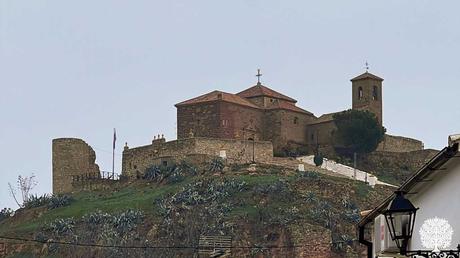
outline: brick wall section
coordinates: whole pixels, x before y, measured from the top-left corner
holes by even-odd
[[[280,122],[280,133],[279,145],[276,145],[275,149],[280,149],[284,148],[290,150],[292,150],[300,146],[307,146],[307,127],[310,122],[314,119],[314,116],[302,113],[284,110],[277,111],[278,115],[278,119]]]
[[[252,161],[252,155],[253,141],[195,137],[193,138],[182,139],[166,142],[162,139],[154,141],[151,145],[144,146],[131,149],[126,149],[123,151],[122,174],[130,178],[134,178],[139,174],[143,174],[147,168],[153,165],[158,165],[165,161],[175,161],[192,157],[196,160],[204,161],[209,158],[219,156],[221,151],[226,151],[227,163],[247,163]],[[255,162],[264,162],[271,161],[273,154],[273,147],[271,142],[261,141],[255,141],[254,146]]]
[[[218,137],[225,139],[246,139],[253,138],[256,140],[263,140],[263,133],[264,129],[263,120],[263,110],[247,107],[226,102],[221,102],[218,104],[219,116],[220,120],[219,127],[219,132]]]
[[[333,133],[337,128],[334,121],[333,120],[320,123],[318,123],[310,124],[307,130],[308,146],[313,150],[315,150],[316,146],[316,144],[319,144],[319,149],[325,148],[331,146],[333,146]]]
[[[307,132],[308,124],[315,119],[313,115],[285,110],[271,110],[265,112],[264,121],[264,140],[273,141],[274,153],[280,153],[287,149],[292,150],[300,146],[308,146]]]
[[[98,165],[95,163],[96,155],[94,151],[87,143],[80,139],[72,138],[61,138],[52,140],[52,159],[53,181],[53,194],[68,193],[73,192],[72,183],[72,176],[76,175],[93,174],[96,176],[100,173]]]
[[[263,136],[265,140],[269,140],[273,143],[274,151],[275,153],[280,151],[280,147],[283,143],[283,141],[281,137],[281,128],[280,111],[278,110],[270,110],[265,112],[264,121],[264,131]]]
[[[407,152],[423,150],[424,149],[424,145],[421,141],[414,139],[405,137],[389,135],[385,135],[384,139],[379,145],[377,148],[377,151],[394,152]]]
[[[380,124],[383,124],[383,114],[382,103],[383,105],[382,96],[382,81],[377,80],[368,78],[370,79],[365,79],[352,82],[352,108],[358,110],[367,110],[375,114]],[[376,100],[373,96],[374,85],[377,90],[377,97]],[[363,94],[362,98],[359,98],[359,91],[360,87],[363,91],[362,95]]]
[[[306,146],[307,142],[307,137],[306,133],[308,124],[315,119],[314,115],[282,109],[269,110],[271,109],[259,109],[219,100],[215,101],[177,107],[178,140],[192,137],[205,137],[227,139],[252,139],[272,142],[275,150],[279,152],[285,149],[295,148],[301,146]],[[269,98],[258,97],[249,99],[253,102],[262,107],[268,106],[272,105]]]
[[[422,150],[402,153],[392,152],[375,152],[365,155],[364,158],[366,158],[368,163],[372,164],[372,166],[385,168],[386,167],[390,168],[395,167],[399,167],[403,166],[407,167],[410,171],[414,172],[419,169],[440,151],[435,150],[426,149]]]
[[[183,106],[177,106],[177,125],[178,139],[189,138],[192,134],[196,137],[218,137],[219,135],[220,116],[218,110],[218,106],[217,102],[210,102],[193,105]]]

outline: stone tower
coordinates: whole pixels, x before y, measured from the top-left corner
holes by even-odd
[[[60,138],[52,140],[52,161],[53,183],[53,194],[71,193],[73,191],[72,182],[73,181],[72,177],[77,176],[82,176],[86,175],[96,177],[100,174],[98,165],[95,163],[96,155],[94,151],[87,143],[80,139],[72,138]]]
[[[366,110],[371,112],[375,114],[381,126],[383,123],[382,102],[383,103],[382,89],[382,85],[383,79],[366,71],[366,72],[352,79],[351,78],[352,86],[352,108],[356,110]]]

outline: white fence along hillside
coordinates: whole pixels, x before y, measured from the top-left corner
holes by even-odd
[[[335,162],[335,161],[324,158],[321,168],[325,169],[329,171],[343,175],[355,180],[366,182],[372,187],[376,185],[376,184],[385,185],[389,186],[396,187],[396,186],[379,181],[376,176],[367,172],[363,171]],[[314,155],[309,155],[311,156],[306,156],[298,157],[297,160],[310,165],[315,165],[314,160]]]

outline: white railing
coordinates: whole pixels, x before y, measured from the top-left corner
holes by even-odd
[[[373,187],[377,184],[391,186],[396,187],[396,186],[379,181],[377,177],[370,173],[353,168],[336,162],[335,161],[324,158],[321,167],[322,168],[335,173],[346,176],[352,179],[365,182],[369,184],[369,185]],[[309,155],[311,156],[306,156],[298,157],[297,160],[310,165],[315,165],[314,160],[314,155]]]

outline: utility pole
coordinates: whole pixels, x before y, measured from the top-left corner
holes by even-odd
[[[253,134],[253,153],[252,157],[253,155],[252,160],[253,165],[255,162],[255,134]]]
[[[356,169],[357,163],[357,154],[358,153],[354,152],[354,178],[356,181],[357,173]]]

